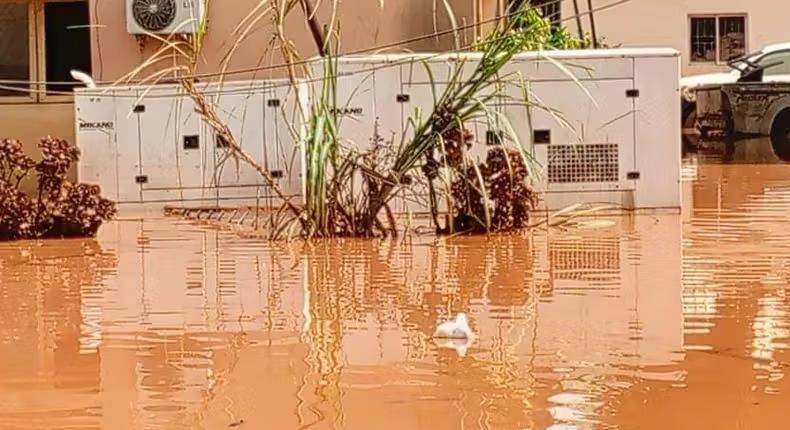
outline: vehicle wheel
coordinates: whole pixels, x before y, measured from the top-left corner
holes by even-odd
[[[725,95],[722,95],[722,112],[724,116],[724,133],[725,139],[730,139],[734,141],[738,137],[736,134],[735,126],[732,114],[732,110],[729,98]]]
[[[691,145],[696,146],[698,143],[702,134],[697,118],[696,105],[695,103],[689,103],[684,106],[682,114],[682,134],[685,142]]]
[[[724,147],[723,160],[721,161],[727,162],[731,162],[734,160],[735,152],[735,139],[729,135],[724,138]]]
[[[779,158],[784,161],[790,161],[790,109],[785,109],[777,115],[773,122],[771,129],[771,141],[774,152],[777,156]]]

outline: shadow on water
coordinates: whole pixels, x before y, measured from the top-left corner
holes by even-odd
[[[750,137],[752,138],[729,139],[705,141],[696,140],[692,143],[688,139],[684,139],[683,154],[686,158],[694,158],[703,162],[716,162],[744,164],[777,164],[786,163],[790,160],[783,160],[777,156],[770,139],[766,137]]]
[[[103,227],[97,240],[0,243],[0,428],[225,428],[404,429],[641,428],[762,428],[785,418],[789,386],[784,374],[788,365],[790,244],[790,165],[772,162],[754,145],[733,146],[731,162],[705,153],[688,154],[683,166],[684,213],[616,216],[563,229],[486,237],[431,238],[414,237],[393,241],[342,240],[307,243],[269,243],[171,218],[126,219]],[[463,355],[431,339],[436,323],[459,312],[468,313],[476,338]]]

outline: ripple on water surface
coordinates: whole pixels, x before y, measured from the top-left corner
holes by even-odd
[[[398,241],[336,240],[302,244],[268,243],[170,218],[118,221],[105,226],[96,240],[0,243],[0,428],[226,428],[230,425],[253,428],[597,429],[614,428],[761,428],[783,419],[788,399],[785,375],[790,328],[787,288],[790,259],[790,166],[699,164],[684,165],[684,214],[653,214],[607,218],[566,230],[538,231],[523,235],[438,239],[417,237]],[[477,336],[463,356],[431,339],[436,322],[466,311]]]

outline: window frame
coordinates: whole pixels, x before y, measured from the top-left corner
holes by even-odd
[[[540,11],[544,18],[548,20],[552,29],[557,28],[562,24],[563,11],[562,0],[508,0],[502,3],[505,17],[510,15],[515,9],[524,5],[524,4],[528,4],[532,7]],[[556,9],[556,12],[550,16],[546,16],[546,9]]]
[[[15,104],[46,103],[61,103],[73,101],[73,95],[66,95],[56,94],[50,95],[46,93],[46,26],[44,9],[46,3],[54,3],[83,2],[90,7],[90,2],[86,0],[0,0],[0,3],[15,3],[28,4],[28,39],[30,91],[28,95],[12,96],[0,96],[0,105]],[[92,52],[92,45],[88,47]]]
[[[544,18],[548,20],[552,28],[555,29],[561,26],[563,21],[562,18],[562,0],[526,0],[534,7],[539,9]],[[554,8],[556,11],[548,17],[546,11]]]
[[[78,2],[85,3],[88,8],[89,21],[86,25],[90,26],[90,2],[87,0],[30,0],[35,6],[37,18],[36,20],[37,32],[36,36],[38,45],[36,51],[39,81],[36,85],[36,94],[40,103],[52,103],[73,102],[73,95],[51,94],[47,94],[46,89],[47,70],[46,65],[46,26],[45,3],[74,3]],[[89,43],[88,49],[92,51],[92,45]]]
[[[688,61],[690,66],[699,65],[725,65],[729,62],[720,60],[720,46],[721,42],[720,27],[720,18],[743,18],[744,22],[744,53],[747,54],[750,52],[749,33],[750,35],[749,14],[745,13],[729,13],[689,14],[687,18],[687,41],[689,52],[689,56]],[[696,61],[692,60],[693,49],[692,30],[692,20],[701,18],[713,18],[715,22],[715,61]]]
[[[36,88],[36,78],[38,74],[37,56],[36,23],[35,10],[32,6],[32,0],[0,0],[0,3],[7,4],[11,3],[22,4],[27,4],[28,8],[28,29],[27,33],[28,41],[28,68],[29,91],[26,96],[20,90],[19,95],[0,96],[0,104],[36,103],[37,99]]]

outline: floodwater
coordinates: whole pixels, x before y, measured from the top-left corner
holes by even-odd
[[[124,219],[105,225],[97,239],[0,244],[0,429],[88,428],[389,429],[732,429],[782,428],[789,414],[790,273],[790,165],[723,164],[691,158],[684,163],[684,213],[612,217],[613,223],[586,223],[568,230],[536,231],[528,235],[441,239],[416,237],[406,241],[328,241],[311,244],[271,244],[176,219]],[[430,337],[438,320],[465,311],[477,336],[471,345],[439,345]]]

